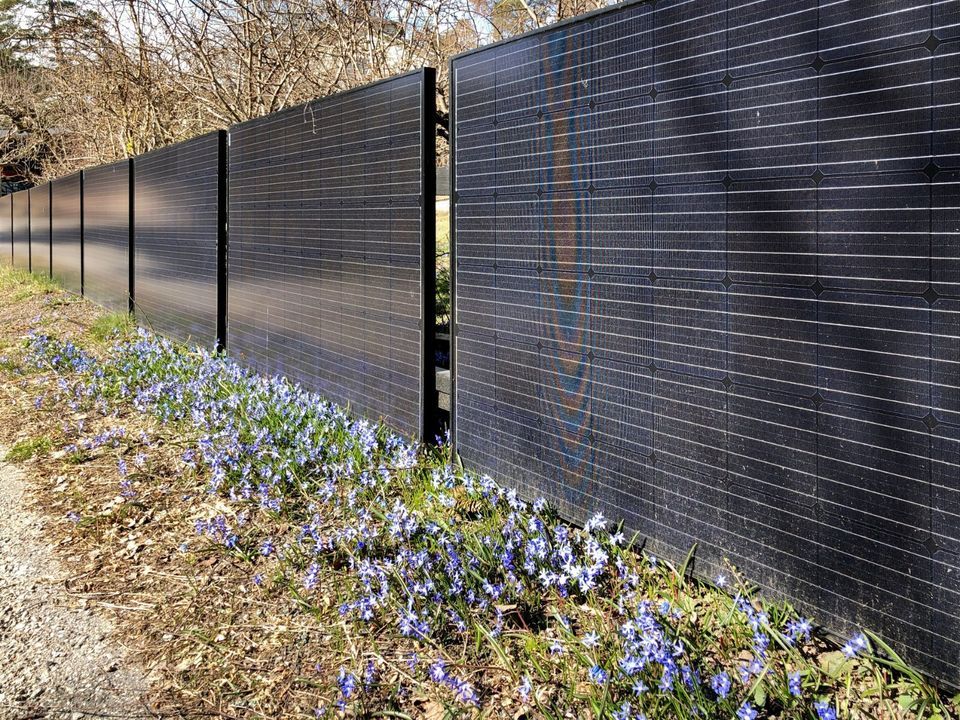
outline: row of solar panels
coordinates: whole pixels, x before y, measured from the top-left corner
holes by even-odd
[[[303,105],[126,160],[90,169],[0,199],[0,241],[14,266],[58,279],[66,287],[114,311],[133,312],[138,322],[168,336],[210,348],[221,347],[259,371],[284,375],[365,416],[384,419],[398,431],[417,437],[433,433],[434,366],[424,361],[433,345],[435,105],[434,70],[424,69]]]
[[[603,511],[647,539],[659,554],[681,558],[695,542],[700,573],[716,572],[729,558],[773,595],[785,596],[839,631],[861,624],[881,632],[915,664],[960,685],[960,71],[960,14],[955,0],[746,2],[736,9],[726,0],[633,2],[457,57],[451,63],[453,326],[452,438],[465,465],[519,488],[527,497],[546,495],[572,520]],[[433,395],[433,73],[423,71],[237,126],[229,131],[229,169],[184,146],[83,175],[83,289],[101,302],[124,303],[130,287],[138,316],[181,333],[221,291],[227,350],[268,372],[280,372],[411,435],[426,433]],[[226,191],[229,234],[225,279],[214,282],[210,233],[201,232]],[[54,274],[62,235],[55,183],[49,233]],[[14,257],[23,260],[23,200],[12,209]],[[214,325],[208,317],[187,334],[213,342]],[[132,194],[133,234],[120,222],[127,190]],[[170,180],[189,165],[199,173],[188,187]],[[132,248],[132,275],[124,282],[124,248]]]

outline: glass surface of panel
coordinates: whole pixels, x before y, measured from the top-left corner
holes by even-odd
[[[858,625],[879,631],[916,664],[956,685],[960,678],[960,407],[956,388],[960,362],[960,228],[958,224],[960,97],[956,12],[921,0],[819,4],[813,0],[733,5],[713,0],[662,0],[622,5],[458,56],[451,62],[453,127],[454,443],[464,463],[534,497],[543,495],[576,522],[600,511],[640,533],[658,553],[681,560],[696,542],[699,570],[709,576],[727,556],[772,596],[785,597],[842,633]]]
[[[228,352],[258,370],[287,377],[372,420],[383,419],[394,429],[413,437],[425,433],[427,403],[432,403],[433,357],[423,357],[432,331],[433,282],[424,282],[422,258],[429,257],[431,279],[434,241],[424,207],[433,212],[433,160],[434,128],[433,70],[426,69],[321,99],[230,128],[229,215]]]

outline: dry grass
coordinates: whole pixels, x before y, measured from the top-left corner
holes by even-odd
[[[0,445],[46,450],[19,457],[33,482],[35,508],[51,516],[52,540],[70,573],[65,592],[112,617],[125,636],[121,639],[158,678],[151,701],[168,717],[313,717],[318,658],[331,657],[327,634],[283,592],[251,586],[248,567],[213,548],[180,548],[184,538],[192,537],[194,520],[211,515],[219,501],[205,492],[205,483],[181,462],[182,439],[168,436],[157,422],[137,413],[106,417],[66,411],[63,405],[50,404],[50,379],[43,375],[11,375],[0,369]],[[38,285],[23,275],[0,284],[0,355],[15,356],[29,330],[39,328],[65,338],[106,339],[99,309],[50,286]],[[126,431],[115,447],[110,443],[89,453],[73,454],[59,449],[77,440],[75,429],[82,420],[86,437],[121,427]],[[123,498],[118,482],[118,459],[131,463],[144,444],[141,435],[150,442],[148,464],[130,474],[136,498]]]

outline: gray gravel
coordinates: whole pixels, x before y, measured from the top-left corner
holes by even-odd
[[[0,462],[0,719],[23,720],[38,718],[135,718],[155,717],[141,699],[150,687],[146,672],[130,661],[113,636],[113,625],[66,592],[64,583],[66,575],[44,534],[45,519],[28,509],[28,485],[23,473],[15,466]],[[6,451],[0,446],[0,459]]]

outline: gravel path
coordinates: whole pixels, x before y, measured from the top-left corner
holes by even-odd
[[[28,509],[28,485],[24,475],[16,466],[0,463],[0,719],[21,720],[45,718],[146,718],[155,716],[141,700],[149,686],[145,672],[125,658],[125,651],[113,641],[111,623],[78,604],[63,588],[66,575],[44,535],[44,519]],[[0,446],[0,459],[6,454]]]

